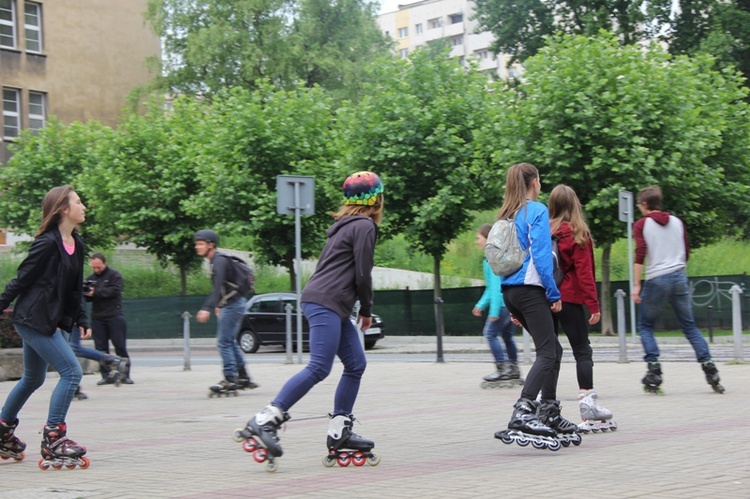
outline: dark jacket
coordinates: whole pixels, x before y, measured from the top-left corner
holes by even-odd
[[[343,319],[351,315],[356,299],[360,301],[359,315],[370,318],[373,302],[372,279],[371,275],[374,262],[374,251],[378,227],[371,218],[363,216],[345,216],[335,222],[327,231],[327,242],[321,254],[315,271],[301,294],[301,301],[319,304],[335,312]]]
[[[236,281],[236,278],[230,256],[216,250],[210,260],[210,273],[212,284],[212,291],[200,309],[212,312],[214,308],[222,308],[228,304],[233,303],[243,297],[237,293],[227,298],[228,293],[225,284],[226,281]]]
[[[592,243],[589,239],[584,247],[575,242],[571,231],[568,222],[562,222],[560,226],[552,236],[558,238],[558,248],[561,268],[564,273],[564,278],[559,287],[563,303],[585,304],[591,314],[600,313],[600,310],[595,279],[595,263]]]
[[[82,288],[84,257],[84,244],[81,238],[74,234],[75,244],[75,251],[73,255],[68,255],[63,246],[60,230],[56,227],[35,238],[27,256],[19,266],[16,277],[9,282],[0,298],[0,311],[8,307],[13,300],[17,300],[13,312],[13,322],[52,336],[57,327],[69,332],[75,326],[89,327],[82,301]]]
[[[122,298],[122,294],[124,283],[122,276],[118,271],[108,266],[107,265],[101,275],[93,273],[87,277],[87,280],[93,281],[94,292],[93,297],[84,296],[85,300],[92,303],[92,309],[91,313],[92,319],[100,320],[123,315]]]

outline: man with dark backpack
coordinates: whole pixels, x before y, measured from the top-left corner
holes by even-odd
[[[242,259],[217,251],[219,238],[217,233],[208,229],[203,229],[196,232],[194,238],[196,253],[210,261],[210,273],[213,289],[196,316],[197,322],[208,322],[212,308],[217,318],[217,346],[222,359],[224,379],[210,387],[209,396],[236,395],[238,389],[251,389],[259,387],[251,379],[245,365],[242,353],[237,342],[237,337],[246,306],[245,294],[252,291],[253,283],[252,272]]]

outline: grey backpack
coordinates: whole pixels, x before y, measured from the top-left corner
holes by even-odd
[[[522,249],[518,237],[514,219],[510,218],[495,222],[488,235],[485,250],[485,255],[490,266],[495,274],[504,277],[511,275],[516,272],[521,268],[526,257],[529,251]]]

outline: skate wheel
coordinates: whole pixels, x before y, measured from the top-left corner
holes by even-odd
[[[60,470],[64,467],[63,466],[62,464],[54,464],[53,463],[52,468],[56,470]]]
[[[254,452],[260,448],[259,444],[255,438],[252,437],[245,440],[242,445],[243,449],[244,450],[249,453],[250,453]]]
[[[232,438],[234,441],[239,443],[244,441],[246,439],[245,438],[242,434],[242,432],[244,428],[238,428],[232,432]]]
[[[335,456],[330,454],[328,455],[327,455],[322,458],[322,462],[325,467],[333,467],[336,463],[337,460]]]
[[[25,459],[25,454],[26,453],[22,452],[17,456],[13,456],[15,457],[13,459],[18,462],[23,461],[21,460]]]
[[[506,432],[501,432],[501,434],[500,438],[502,442],[506,444],[510,444],[513,442],[513,438]]]
[[[551,451],[558,451],[561,447],[560,442],[559,442],[555,440],[547,445],[547,448]]]
[[[487,382],[485,381],[481,383],[480,386],[482,389],[486,389],[491,388],[491,385]]]
[[[348,453],[343,453],[338,456],[337,462],[338,461],[339,466],[344,467],[348,467],[351,462],[351,458]]]
[[[545,442],[538,441],[536,440],[532,440],[531,442],[532,446],[536,449],[542,449],[548,446]]]
[[[278,468],[278,464],[273,460],[268,460],[267,464],[266,465],[266,471],[272,473],[276,472]]]
[[[44,460],[45,459],[40,459],[38,463],[38,467],[43,470],[45,470],[49,469],[50,465],[45,463]]]
[[[571,442],[566,440],[559,443],[561,443],[563,447],[569,447]]]
[[[266,449],[262,448],[259,449],[252,455],[256,462],[261,463],[265,462],[268,458]]]
[[[521,436],[516,439],[516,442],[519,446],[524,447],[528,446],[530,442],[530,440],[524,436]]]
[[[367,460],[370,465],[374,466],[378,465],[381,461],[381,459],[380,455],[376,452],[371,452],[369,456],[367,456]]]
[[[572,441],[572,442],[574,446],[579,446],[582,442],[582,438],[579,436],[581,435],[576,434]]]
[[[356,452],[352,457],[352,463],[356,466],[358,467],[364,465],[367,459],[363,452]]]

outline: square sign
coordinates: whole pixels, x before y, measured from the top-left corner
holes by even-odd
[[[633,207],[633,196],[631,191],[620,190],[618,199],[619,203],[619,220],[622,222],[628,222],[634,220]]]
[[[313,215],[315,210],[314,201],[314,177],[310,176],[277,175],[277,214],[295,215],[295,208],[300,208],[300,215]],[[295,190],[299,191],[299,205],[295,207]]]

